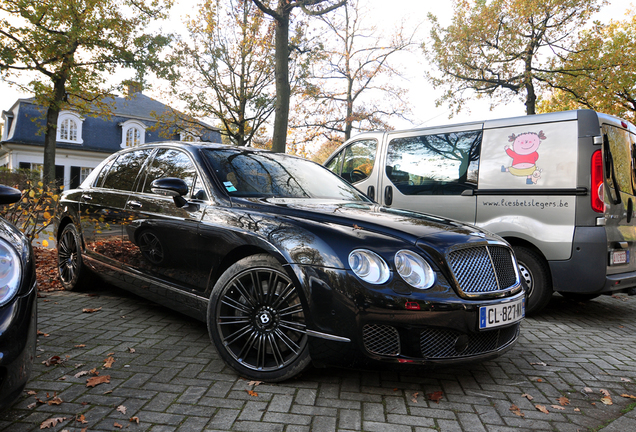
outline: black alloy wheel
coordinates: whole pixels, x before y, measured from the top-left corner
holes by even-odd
[[[88,282],[91,275],[89,270],[83,263],[81,252],[81,240],[76,228],[73,224],[68,224],[63,229],[57,243],[58,261],[58,274],[63,287],[67,290],[75,290],[84,285]]]
[[[274,382],[286,380],[302,372],[310,363],[307,342],[305,315],[297,288],[277,261],[269,255],[255,255],[239,261],[229,268],[221,277],[214,287],[208,310],[208,327],[211,338],[225,362],[242,375],[250,379]]]

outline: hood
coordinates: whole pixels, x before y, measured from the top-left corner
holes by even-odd
[[[436,216],[404,210],[384,207],[374,203],[348,202],[330,200],[286,198],[233,199],[234,205],[243,205],[251,207],[260,207],[259,211],[301,219],[306,219],[318,222],[330,223],[388,234],[412,243],[430,242],[453,244],[470,241],[500,240],[498,237],[476,227],[452,220]]]

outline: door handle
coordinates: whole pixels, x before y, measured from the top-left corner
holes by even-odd
[[[83,194],[82,193],[81,198],[87,201],[91,201],[93,199],[92,196],[93,195],[87,194]]]
[[[140,208],[142,207],[142,203],[139,202],[134,200],[130,200],[132,201],[128,201],[127,204],[128,205],[131,207],[136,208]]]
[[[367,190],[367,195],[371,200],[375,201],[375,189],[373,185],[370,185]]]
[[[390,206],[392,203],[393,198],[393,194],[392,187],[390,186],[386,186],[384,196],[384,201],[385,205]]]

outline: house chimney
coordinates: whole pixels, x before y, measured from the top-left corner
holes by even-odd
[[[142,91],[142,85],[140,82],[134,81],[128,81],[126,82],[127,88],[127,95],[128,97],[132,97],[136,95],[137,93],[141,93]]]

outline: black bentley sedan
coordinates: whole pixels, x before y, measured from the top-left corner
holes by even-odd
[[[117,152],[98,166],[78,189],[63,192],[56,216],[60,280],[67,289],[83,288],[95,274],[118,286],[206,322],[212,342],[226,363],[246,378],[273,382],[286,380],[300,373],[310,364],[352,366],[371,361],[443,365],[493,358],[508,350],[518,338],[520,321],[525,314],[525,298],[512,249],[501,239],[480,229],[437,217],[381,207],[357,191],[354,187],[318,164],[293,156],[230,146],[176,142],[146,145]]]
[[[34,257],[30,243],[19,229],[0,217],[0,410],[9,407],[20,394],[29,379],[35,354],[36,344],[37,323],[36,302],[37,294]],[[11,204],[21,199],[20,191],[0,184],[0,205]]]

